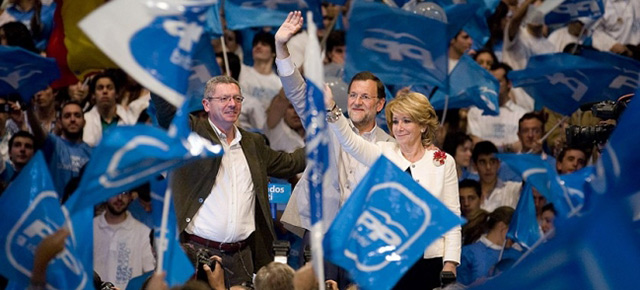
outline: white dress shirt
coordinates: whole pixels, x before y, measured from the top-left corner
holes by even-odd
[[[220,167],[210,194],[194,216],[185,230],[189,233],[213,241],[227,243],[242,241],[248,238],[255,230],[255,198],[254,187],[249,167],[240,142],[242,138],[240,131],[234,126],[235,136],[231,143],[227,143],[227,136],[209,120],[210,124],[217,135],[224,150]]]

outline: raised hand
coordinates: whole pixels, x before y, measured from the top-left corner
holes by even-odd
[[[302,15],[300,11],[294,11],[289,13],[286,19],[275,34],[276,58],[280,59],[284,59],[290,56],[286,43],[302,28],[303,19]]]
[[[275,38],[276,44],[280,44],[283,45],[287,43],[291,38],[294,35],[302,28],[303,20],[302,15],[300,11],[294,11],[289,13],[286,19],[275,34]]]

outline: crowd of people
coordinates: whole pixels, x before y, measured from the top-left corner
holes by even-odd
[[[564,131],[569,125],[595,125],[602,122],[588,111],[579,110],[567,118],[546,108],[536,111],[535,100],[523,90],[512,86],[508,73],[524,69],[530,56],[548,53],[576,53],[575,47],[605,51],[640,60],[640,0],[604,0],[604,16],[594,19],[583,17],[561,26],[548,27],[532,8],[541,5],[543,0],[502,0],[486,20],[491,33],[487,43],[475,43],[463,28],[448,43],[449,73],[466,53],[499,81],[499,115],[491,117],[475,106],[436,112],[426,96],[409,88],[391,87],[395,95],[390,97],[382,80],[369,71],[358,72],[342,88],[338,81],[325,89],[331,165],[328,171],[330,185],[325,187],[324,216],[333,219],[378,157],[384,155],[453,212],[465,218],[466,223],[447,232],[425,249],[423,257],[400,279],[395,289],[438,288],[444,274],[453,274],[463,286],[477,285],[506,270],[525,253],[523,248],[506,237],[510,221],[525,186],[523,179],[497,157],[498,153],[528,153],[538,155],[561,174],[569,174],[595,162],[598,156],[597,144],[568,144]],[[200,251],[206,249],[217,267],[204,267],[209,281],[184,287],[223,289],[313,289],[318,286],[309,264],[297,270],[274,261],[273,242],[283,237],[298,241],[295,251],[301,253],[309,244],[311,212],[308,206],[310,177],[306,174],[304,118],[309,114],[305,104],[306,84],[302,75],[307,34],[300,11],[291,12],[283,24],[275,29],[252,28],[241,31],[223,31],[227,54],[223,56],[220,39],[211,39],[224,75],[214,77],[207,82],[201,106],[190,115],[190,129],[224,149],[224,156],[196,161],[172,171],[167,178],[171,179],[177,222],[183,248],[195,266]],[[92,150],[112,127],[156,122],[167,129],[177,109],[119,69],[105,69],[63,87],[48,87],[35,94],[29,103],[20,102],[20,95],[0,95],[0,191],[7,188],[38,150],[42,150],[62,204],[77,188],[83,169],[91,158],[108,158],[92,155]],[[130,279],[156,269],[151,213],[162,209],[151,208],[149,184],[113,196],[97,207],[93,224],[95,281],[107,281],[119,289],[125,289]],[[42,0],[11,0],[2,2],[0,17],[0,44],[19,47],[45,55],[57,2]],[[322,3],[324,29],[318,29],[318,38],[326,42],[324,59],[326,79],[344,75],[349,8]],[[46,265],[61,249],[68,231],[62,229],[43,241],[37,250],[31,286],[44,288]],[[285,210],[273,220],[266,187],[273,178],[290,181],[294,190]],[[541,234],[553,231],[556,209],[534,187],[533,198]],[[356,287],[345,270],[326,261],[324,270],[330,290]],[[166,288],[164,273],[147,280],[147,289]],[[335,30],[336,21],[347,30]]]

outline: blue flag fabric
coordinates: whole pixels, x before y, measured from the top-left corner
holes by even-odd
[[[566,0],[558,6],[556,8],[545,15],[545,24],[564,24],[581,17],[588,17],[596,19],[602,16],[605,12],[604,5],[602,0]]]
[[[483,115],[499,115],[499,109],[498,94],[500,85],[496,78],[485,69],[480,66],[468,55],[463,55],[449,77],[449,94],[445,93],[441,88],[437,90],[431,100],[432,107],[437,110],[441,110],[445,108],[445,102],[447,102],[447,108],[465,108],[471,106],[476,106],[483,110]]]
[[[65,225],[68,220],[68,214],[62,210],[42,152],[38,151],[18,176],[0,197],[0,243],[3,249],[0,253],[0,274],[10,279],[15,285],[28,286],[34,263],[34,253],[36,248],[43,239]],[[66,239],[64,250],[47,266],[47,287],[53,287],[59,289],[82,289],[92,287],[91,279],[83,265],[77,258],[76,251],[77,242],[76,235],[72,234]]]
[[[342,208],[325,236],[324,241],[327,259],[348,270],[355,281],[363,289],[391,289],[400,278],[417,260],[421,258],[426,247],[453,227],[461,224],[461,219],[412,179],[410,175],[403,171],[382,155],[373,165]]]
[[[183,113],[189,103],[185,102],[184,107],[177,112],[168,132],[158,128],[145,125],[125,126],[118,126],[108,131],[94,151],[94,156],[100,156],[104,158],[92,158],[89,162],[80,183],[78,191],[83,193],[79,198],[66,202],[70,212],[75,212],[85,207],[91,207],[95,204],[105,200],[112,196],[140,185],[150,180],[158,174],[191,160],[216,156],[221,154],[223,149],[218,145],[213,145],[207,140],[192,132],[189,133],[188,124],[188,113]]]
[[[213,5],[207,10],[205,26],[205,31],[210,37],[215,38],[219,37],[223,35],[223,29],[220,16],[220,2],[218,2]]]
[[[0,95],[6,95],[15,93],[19,93],[24,102],[28,102],[34,94],[41,90],[46,89],[48,85],[61,76],[57,64],[53,58],[46,58],[39,55],[18,47],[2,45],[0,48]]]
[[[590,60],[579,56],[562,53],[531,56],[526,69],[510,72],[509,76],[514,87],[521,87],[538,102],[552,110],[565,115],[569,115],[579,108],[581,104],[601,101],[608,98],[602,93],[619,74],[619,71],[610,65]]]
[[[568,220],[564,227],[558,229],[555,237],[543,244],[516,266],[475,289],[489,290],[498,289],[547,289],[551,290],[570,289],[635,289],[640,282],[640,277],[637,273],[637,267],[640,257],[639,239],[631,224],[631,215],[625,211],[627,207],[616,199],[607,199],[598,205],[597,214],[593,214]]]
[[[603,91],[602,94],[604,98],[611,100],[615,100],[621,96],[631,93],[634,93],[640,86],[640,62],[630,58],[609,52],[602,52],[594,50],[584,49],[582,52],[581,56],[590,60],[610,65],[616,70],[617,74]]]
[[[169,212],[166,233],[166,240],[167,244],[163,246],[164,254],[162,269],[167,274],[166,279],[167,283],[171,287],[182,284],[188,280],[194,273],[194,267],[180,245],[179,238],[179,234],[177,226],[173,202],[173,198],[170,198]],[[154,179],[151,183],[151,191],[154,226],[155,243],[156,247],[160,246],[161,223],[164,204],[164,198],[167,188],[167,179],[159,181]]]
[[[543,236],[537,220],[535,205],[534,203],[532,187],[530,183],[525,183],[523,188],[516,208],[511,220],[507,234],[507,237],[518,243],[524,247],[529,248],[532,246]]]
[[[186,97],[195,96],[201,97],[202,84],[220,72],[214,57],[209,37],[205,31],[207,15],[211,5],[217,3],[217,0],[181,0],[158,4],[144,0],[118,0],[108,2],[81,21],[79,25],[91,40],[111,59],[142,85],[161,96],[176,107],[180,107]]]
[[[224,7],[226,20],[228,29],[234,30],[238,30],[251,27],[279,27],[284,21],[290,11],[301,10],[306,16],[306,11],[310,11],[313,13],[314,21],[319,27],[322,27],[322,20],[320,8],[320,1],[316,0],[276,1],[250,0],[226,0]]]
[[[640,101],[636,99],[640,92],[639,90],[629,104],[618,120],[618,124],[602,151],[602,154],[595,167],[595,174],[591,176],[591,187],[597,194],[608,194],[603,199],[609,198],[608,195],[615,196],[627,196],[636,193],[640,191],[640,180],[637,174],[637,164],[640,164],[640,155],[636,152],[636,148],[640,145],[640,140],[634,133],[640,126]]]
[[[445,6],[443,7],[447,16],[448,23],[447,24],[447,39],[451,39],[455,37],[460,30],[464,28],[466,30],[468,29],[467,25],[472,26],[472,24],[468,24],[470,20],[475,17],[476,13],[480,8],[481,6],[477,4],[465,3],[467,4],[456,4]],[[475,43],[476,39],[472,38]],[[473,29],[469,29],[470,31]]]
[[[562,186],[566,188],[568,194],[572,204],[577,208],[584,209],[586,206],[590,198],[590,190],[588,187],[588,181],[590,176],[594,174],[595,166],[589,166],[577,171],[569,174],[559,175]]]
[[[522,176],[522,178],[525,182],[529,183],[539,191],[548,201],[553,203],[560,219],[576,214],[580,208],[578,205],[572,203],[566,188],[561,185],[561,181],[554,168],[537,154],[497,154],[498,158],[509,165],[509,167]]]
[[[389,7],[383,4],[359,1],[353,4],[353,12],[349,20],[350,28],[347,37],[347,54],[345,66],[346,77],[350,78],[358,72],[363,71],[370,71],[376,75],[386,84],[397,84],[402,85],[425,84],[436,85],[443,89],[447,87],[448,42],[444,40],[447,34],[447,28],[444,23],[399,9]]]

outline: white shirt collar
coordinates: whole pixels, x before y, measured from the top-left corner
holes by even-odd
[[[207,119],[209,123],[220,140],[222,142],[224,141],[226,144],[227,140],[227,135],[221,130],[208,118]],[[242,136],[238,128],[234,125],[233,126],[233,130],[235,130],[235,136],[234,138],[229,145],[233,145],[234,144],[239,143],[242,138]]]

